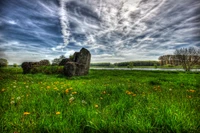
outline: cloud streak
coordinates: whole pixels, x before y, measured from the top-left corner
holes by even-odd
[[[61,0],[59,1],[60,5],[60,9],[59,13],[60,17],[60,22],[62,30],[61,29],[63,36],[64,47],[65,46],[67,46],[69,42],[70,31],[69,26],[68,14],[66,8],[66,4],[68,0]]]

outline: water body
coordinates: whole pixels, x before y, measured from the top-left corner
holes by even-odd
[[[92,68],[90,69],[99,70],[136,70],[151,71],[184,71],[184,69],[170,69],[158,68],[154,69],[156,68]],[[191,69],[191,71],[195,71],[193,72],[198,71],[199,73],[200,69]]]

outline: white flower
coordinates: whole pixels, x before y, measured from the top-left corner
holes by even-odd
[[[22,98],[20,97],[15,98],[18,100],[19,100]]]
[[[16,102],[14,101],[9,102],[12,104],[13,104]]]
[[[69,102],[75,101],[73,100],[76,98],[72,97],[69,99]]]
[[[82,100],[82,104],[86,104],[88,103],[84,100]]]

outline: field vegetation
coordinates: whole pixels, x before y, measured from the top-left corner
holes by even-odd
[[[0,132],[4,133],[35,132],[51,132],[88,133],[94,132],[125,133],[145,133],[162,132],[197,133],[200,129],[200,76],[198,72],[189,73],[179,72],[145,71],[104,70],[90,70],[90,74],[86,76],[67,78],[60,73],[60,68],[48,68],[52,72],[38,71],[33,74],[22,74],[22,69],[18,67],[14,68],[0,68]]]

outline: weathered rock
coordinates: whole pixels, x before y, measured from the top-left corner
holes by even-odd
[[[22,66],[23,70],[23,74],[25,74],[30,73],[32,66],[33,65],[29,62],[23,62],[21,66]]]
[[[59,66],[64,66],[66,63],[72,61],[68,58],[64,59],[62,59],[62,60],[59,64]]]
[[[69,76],[67,77],[71,77],[74,76],[76,73],[76,66],[75,62],[68,62],[65,64],[64,71],[64,75]]]
[[[30,73],[32,69],[36,69],[34,68],[41,66],[45,66],[50,65],[50,62],[47,60],[42,60],[39,62],[23,62],[21,66],[22,66],[23,72],[25,74]]]
[[[73,56],[73,62],[67,62],[64,67],[64,75],[68,76],[69,77],[74,76],[85,75],[89,73],[90,64],[91,56],[90,52],[87,49],[83,48],[79,51],[81,52],[75,52]]]

